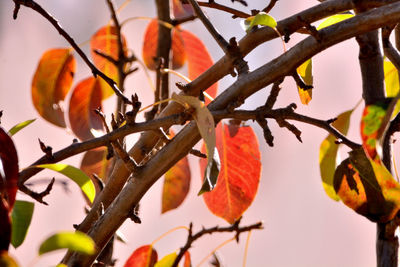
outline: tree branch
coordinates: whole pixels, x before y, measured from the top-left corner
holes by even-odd
[[[197,1],[198,5],[219,10],[224,11],[233,15],[232,17],[235,18],[246,18],[251,16],[251,15],[241,11],[225,6],[214,2],[215,1],[203,2]]]

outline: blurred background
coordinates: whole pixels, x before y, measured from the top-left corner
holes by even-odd
[[[269,124],[275,139],[275,146],[271,148],[265,144],[261,129],[251,122],[247,123],[253,126],[258,137],[262,154],[262,173],[258,193],[253,203],[243,216],[242,225],[263,221],[265,226],[264,230],[252,232],[246,266],[297,266],[301,267],[318,266],[332,267],[375,266],[375,225],[343,205],[330,199],[324,192],[320,178],[318,160],[320,143],[328,134],[323,130],[297,122],[293,122],[302,132],[303,143],[299,143],[293,134],[273,122]],[[74,137],[71,133],[45,122],[34,109],[31,100],[30,86],[34,71],[43,52],[54,47],[68,47],[67,43],[48,22],[32,10],[22,7],[17,20],[12,19],[13,1],[0,1],[0,110],[4,110],[2,126],[7,130],[17,123],[37,117],[34,123],[13,137],[18,152],[20,168],[25,168],[42,156],[37,139],[39,138],[56,151],[70,144]],[[299,105],[297,112],[323,119],[329,119],[344,111],[354,107],[361,97],[361,83],[358,62],[358,50],[355,40],[351,39],[327,50],[313,58],[314,72],[314,84],[313,99],[308,106],[302,106],[298,97],[296,85],[290,77],[285,79],[276,107],[284,107],[293,102]],[[189,195],[180,208],[161,215],[161,202],[162,178],[153,186],[141,201],[140,225],[127,220],[120,229],[128,240],[127,244],[116,243],[114,257],[118,259],[116,266],[122,266],[131,253],[140,246],[150,243],[171,228],[193,222],[195,231],[216,225],[227,226],[225,221],[211,214],[197,193],[201,184],[197,158],[189,156],[192,174],[192,182]],[[12,248],[10,252],[22,266],[55,266],[65,253],[59,252],[41,257],[33,264],[40,242],[57,231],[73,230],[72,224],[79,224],[84,216],[84,200],[77,186],[69,181],[67,193],[58,183],[46,199],[48,206],[36,203],[32,224],[25,241],[17,250]],[[105,1],[94,0],[78,1],[37,0],[41,5],[54,16],[77,43],[84,43],[101,27],[107,23],[110,17]],[[226,39],[235,36],[238,40],[246,34],[240,26],[240,19],[233,20],[229,14],[204,8],[213,23]],[[282,53],[282,45],[278,39],[259,47],[246,57],[252,71]],[[212,249],[233,236],[232,234],[214,234],[197,241],[191,250],[193,267],[197,265]],[[139,71],[128,78],[126,95],[137,93],[144,106],[150,104],[154,98],[143,71]],[[126,24],[123,29],[128,45],[137,56],[141,56],[143,34],[148,20],[135,20]],[[239,245],[233,241],[218,251],[224,266],[242,266],[246,236],[242,235]],[[294,1],[279,0],[270,14],[279,21],[319,2],[312,0]],[[119,15],[121,20],[138,16],[154,17],[156,13],[154,1],[132,0]],[[154,244],[160,258],[180,248],[186,242],[186,231],[180,229]],[[193,32],[203,40],[215,61],[224,54],[199,21],[186,23],[183,27]],[[269,88],[265,88],[247,100],[242,108],[252,109],[263,104],[269,93]],[[248,12],[252,9],[263,9],[270,1],[250,0],[247,8],[227,0],[218,2]],[[358,131],[361,110],[360,106],[353,115],[349,135],[352,140],[360,142]],[[91,74],[88,68],[79,57],[74,84]],[[34,183],[55,176],[58,181],[65,181],[64,177],[53,172],[42,171],[29,181]],[[228,75],[219,84],[219,92],[225,89],[236,80]],[[116,100],[113,96],[104,105],[105,112],[113,112]],[[63,162],[79,167],[82,154]],[[289,48],[305,37],[301,35],[293,35],[287,47]],[[18,192],[17,199],[32,200],[24,194]],[[128,137],[128,148],[132,145],[137,136]],[[89,45],[82,45],[83,50],[89,55]],[[40,184],[33,188],[40,191],[45,185]],[[341,155],[346,158],[346,151],[344,147]],[[124,1],[118,0],[116,5],[121,5]]]

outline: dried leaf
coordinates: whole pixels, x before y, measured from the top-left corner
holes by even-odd
[[[125,267],[153,267],[156,263],[158,258],[156,250],[150,245],[146,245],[140,247],[133,252],[126,262],[124,266]]]
[[[69,119],[72,131],[79,139],[83,140],[87,140],[95,137],[91,129],[98,130],[102,130],[103,126],[101,118],[93,111],[101,106],[102,94],[99,78],[90,77],[80,82],[74,89],[70,100],[69,111]]]
[[[76,66],[76,62],[72,54],[70,49],[66,48],[54,49],[46,51],[41,58],[32,82],[32,99],[35,108],[42,117],[49,122],[60,127],[66,127],[63,108],[61,107],[60,102],[64,100],[68,92],[71,88]]]
[[[334,184],[334,175],[336,167],[338,149],[339,145],[335,143],[336,139],[335,135],[329,134],[323,141],[320,146],[319,155],[319,162],[321,177],[325,191],[328,196],[334,200],[338,201],[340,199],[337,195],[334,189],[333,182]],[[335,122],[331,125],[336,128],[340,132],[344,135],[346,135],[348,131],[350,122],[351,113],[355,110],[353,109],[347,111],[340,114]]]
[[[96,67],[106,75],[111,78],[119,85],[119,76],[117,67],[113,63],[101,56],[95,53],[94,51],[97,50],[106,55],[109,56],[115,60],[118,60],[119,49],[118,44],[118,39],[117,30],[115,26],[110,25],[106,25],[98,30],[91,38],[91,54],[94,63]],[[113,90],[105,81],[101,79],[100,81],[100,85],[102,89],[102,94],[103,100],[114,94]],[[126,41],[123,35],[122,38],[122,42],[124,50],[124,53],[126,53]]]
[[[218,125],[216,129],[217,139],[217,147],[218,151],[221,156],[221,170],[219,175],[217,184],[213,191],[202,194],[206,204],[212,213],[224,219],[229,223],[233,223],[242,216],[244,212],[250,205],[254,199],[258,188],[261,170],[261,166],[259,146],[258,140],[251,127],[234,125]],[[204,159],[200,159],[200,169],[202,173],[205,169],[206,163]],[[236,135],[231,136],[229,132],[236,132]],[[232,130],[232,127],[237,129]]]
[[[189,162],[186,156],[179,161],[170,169],[166,173],[164,176],[164,181],[162,197],[162,214],[168,211],[176,208],[180,206],[186,197],[189,191],[190,185],[191,176]],[[170,136],[174,136],[172,132],[170,132]]]
[[[194,108],[193,116],[196,122],[201,136],[206,144],[207,160],[207,164],[204,171],[204,178],[202,187],[199,194],[210,191],[214,188],[215,184],[216,184],[219,171],[219,158],[218,153],[215,149],[215,123],[212,115],[206,106],[197,97],[178,95],[173,92],[172,99],[178,102],[184,106],[188,108]]]

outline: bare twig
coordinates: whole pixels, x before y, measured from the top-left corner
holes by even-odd
[[[192,233],[193,225],[194,224],[190,223],[187,240],[185,245],[181,248],[172,266],[173,267],[177,266],[184,255],[190,248],[195,241],[203,236],[208,234],[228,232],[235,232],[235,237],[238,243],[239,241],[239,237],[241,233],[246,232],[253,230],[259,230],[263,229],[263,223],[259,222],[251,225],[241,227],[240,224],[241,219],[240,219],[230,226],[226,227],[221,227],[217,226],[210,228],[204,228],[198,232],[194,234]]]
[[[265,102],[265,107],[268,109],[272,109],[272,108],[276,101],[278,96],[281,89],[281,83],[284,81],[281,79],[273,84],[270,94],[267,99],[266,104]]]
[[[266,7],[261,11],[268,13],[270,12],[275,5],[278,0],[270,0],[270,2],[267,7]]]
[[[201,6],[215,9],[227,12],[227,13],[231,13],[233,18],[246,18],[251,16],[251,15],[246,13],[229,7],[216,3],[213,1],[204,2],[198,1],[199,6]]]
[[[125,103],[130,104],[130,100],[122,94],[117,85],[115,81],[114,81],[102,72],[93,64],[82,50],[70,35],[60,26],[59,22],[38,4],[32,0],[13,0],[16,6],[21,5],[28,7],[32,9],[38,13],[50,22],[56,29],[66,40],[75,50],[81,57],[87,65],[91,70],[94,76],[99,76],[111,87],[118,97],[122,99]]]
[[[42,199],[49,194],[50,194],[51,191],[55,181],[55,178],[52,178],[52,179],[48,185],[45,190],[39,193],[33,191],[24,185],[20,186],[18,186],[18,189],[31,197],[40,203],[47,205],[49,204]]]

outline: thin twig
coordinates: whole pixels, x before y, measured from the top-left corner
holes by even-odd
[[[189,227],[188,235],[186,243],[180,250],[178,255],[172,265],[172,267],[178,266],[179,262],[195,241],[205,235],[209,234],[227,232],[235,232],[235,238],[238,243],[240,234],[244,232],[248,232],[252,230],[258,229],[259,230],[263,229],[263,223],[259,222],[251,225],[240,227],[240,219],[230,226],[226,227],[221,227],[217,226],[210,228],[204,228],[198,232],[192,235],[193,224],[191,223]]]
[[[74,40],[61,26],[58,21],[45,10],[38,4],[32,0],[13,0],[16,6],[21,5],[28,7],[32,9],[41,15],[51,23],[56,29],[66,40],[75,50],[81,57],[87,65],[91,70],[94,76],[99,76],[111,87],[118,97],[122,99],[126,104],[130,104],[130,100],[122,94],[114,80],[110,78],[98,69],[89,59],[79,46]]]
[[[47,186],[45,190],[39,193],[33,191],[26,186],[24,185],[18,186],[18,189],[31,197],[40,203],[45,204],[43,205],[48,205],[48,203],[43,200],[44,197],[50,194],[51,191],[55,181],[55,178],[52,178],[52,179],[48,185]]]
[[[219,10],[224,11],[233,15],[233,18],[247,18],[251,16],[251,15],[246,13],[229,7],[216,3],[213,1],[206,2],[202,2],[198,1],[197,3],[201,6],[215,9]]]
[[[394,25],[390,26],[386,26],[382,28],[381,37],[382,35],[382,43],[385,56],[391,61],[398,71],[399,69],[400,71],[400,56],[399,52],[395,49],[389,39],[391,33],[394,28]]]
[[[270,12],[275,5],[278,0],[270,0],[270,2],[267,7],[266,7],[261,11],[268,13]]]

